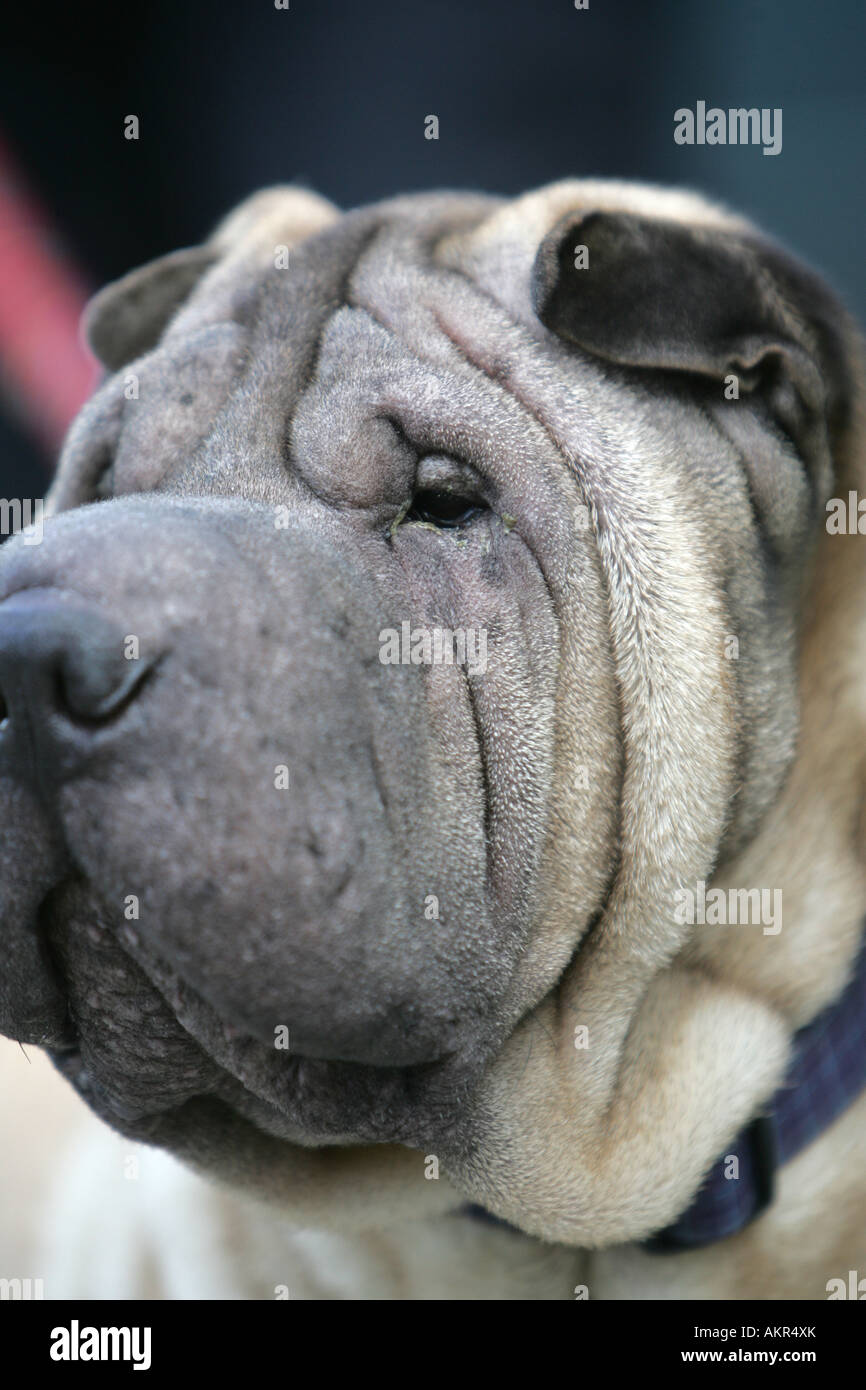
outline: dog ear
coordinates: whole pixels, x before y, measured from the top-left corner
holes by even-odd
[[[818,277],[760,237],[616,212],[591,211],[581,215],[568,214],[544,237],[535,259],[532,288],[534,307],[545,327],[594,356],[625,366],[692,373],[722,383],[736,377],[738,394],[756,393],[805,458],[815,446],[814,430],[843,428],[851,396],[843,331],[845,313]]]
[[[134,270],[103,288],[90,302],[84,315],[84,332],[94,353],[109,370],[115,371],[155,346],[168,324],[208,269],[237,249],[273,253],[274,244],[284,242],[290,246],[332,222],[339,214],[332,204],[314,194],[298,188],[276,187],[263,190],[242,201],[219,225],[204,245],[175,251]]]
[[[218,258],[217,252],[206,245],[173,252],[136,269],[104,287],[88,304],[84,318],[84,332],[90,346],[104,366],[114,371],[151,349],[158,341],[169,320],[191,292],[203,274]]]

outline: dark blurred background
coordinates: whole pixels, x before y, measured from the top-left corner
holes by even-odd
[[[94,368],[78,345],[74,324],[86,293],[139,262],[202,237],[229,206],[260,185],[299,179],[345,207],[405,190],[451,185],[509,194],[564,176],[605,175],[693,186],[743,209],[827,274],[862,321],[866,320],[866,274],[863,251],[866,4],[851,0],[591,0],[586,11],[564,0],[292,0],[285,11],[269,0],[150,0],[110,7],[31,5],[5,20],[0,75],[0,497],[42,496],[67,419],[94,382]],[[783,150],[773,158],[758,147],[682,147],[673,142],[674,110],[700,101],[722,107],[783,108]],[[424,117],[434,113],[440,120],[439,141],[424,139]],[[140,117],[139,141],[124,139],[124,117]]]

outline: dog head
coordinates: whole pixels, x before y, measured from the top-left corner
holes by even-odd
[[[748,841],[779,793],[796,741],[796,640],[810,563],[851,402],[842,313],[819,281],[740,221],[692,196],[613,184],[563,183],[513,202],[453,194],[405,197],[345,215],[303,191],[274,189],[245,202],[202,247],[172,254],[104,289],[88,311],[88,335],[110,374],[70,431],[39,547],[17,537],[0,552],[0,842],[4,949],[0,1024],[11,1037],[45,1046],[96,1111],[124,1132],[190,1152],[208,1140],[225,1170],[251,1135],[286,1145],[474,1143],[468,1105],[514,1027],[550,993],[592,932],[615,931],[628,941],[635,982],[676,955],[687,929],[672,923],[671,896]]]

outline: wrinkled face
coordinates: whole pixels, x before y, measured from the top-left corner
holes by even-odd
[[[762,319],[745,347],[715,321],[639,320],[623,268],[669,266],[664,298],[684,272],[680,249],[642,243],[647,227],[691,239],[680,199],[652,210],[634,242],[629,191],[610,193],[612,214],[587,220],[599,190],[575,204],[575,186],[516,206],[460,196],[409,198],[336,219],[314,207],[315,230],[296,231],[298,194],[230,226],[200,259],[106,292],[91,329],[115,371],[78,421],[68,443],[41,545],[15,540],[0,552],[0,909],[8,950],[0,1023],[11,1036],[44,1045],[95,1110],[124,1131],[157,1142],[219,1105],[269,1135],[305,1143],[379,1139],[421,1144],[459,1127],[463,1104],[516,1022],[546,994],[612,897],[628,853],[629,780],[688,761],[705,858],[746,837],[775,795],[792,750],[795,568],[821,494],[803,459],[811,377],[788,370],[789,344]],[[660,593],[694,643],[676,645],[648,676],[686,695],[716,679],[703,726],[675,730],[676,747],[648,751],[634,731],[634,650],[664,634]],[[713,757],[714,711],[726,702],[743,716],[737,770]],[[760,642],[760,660],[722,665],[722,639],[732,633]],[[741,398],[724,396],[724,374],[735,358],[744,377]],[[589,244],[590,270],[577,268],[573,244]],[[728,234],[705,212],[708,239]],[[695,304],[707,299],[696,267]]]

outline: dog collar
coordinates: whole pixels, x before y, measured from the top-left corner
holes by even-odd
[[[688,1209],[671,1225],[644,1242],[644,1248],[661,1254],[708,1245],[740,1231],[757,1218],[774,1200],[776,1169],[796,1156],[829,1127],[866,1087],[866,941],[864,937],[850,982],[837,1000],[794,1036],[791,1057],[785,1079],[765,1109],[737,1137],[709,1173]]]
[[[866,1088],[866,940],[864,936],[851,980],[839,999],[794,1035],[791,1057],[784,1081],[763,1112],[739,1133],[710,1171],[689,1207],[669,1226],[642,1243],[644,1249],[654,1253],[674,1253],[711,1244],[744,1229],[773,1202],[777,1170],[826,1130]],[[465,1213],[507,1228],[508,1224],[476,1205],[469,1205]]]

